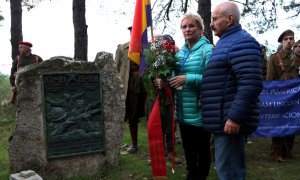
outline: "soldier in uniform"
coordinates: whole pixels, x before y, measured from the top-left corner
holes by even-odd
[[[287,70],[286,75],[285,75],[287,79],[299,78],[300,76],[300,40],[298,40],[298,41],[294,43],[293,48],[293,53],[294,51],[292,58],[291,67]]]
[[[267,70],[267,59],[266,50],[267,50],[265,45],[261,44],[260,45],[262,53],[262,58],[261,56],[262,60],[262,66],[263,80],[266,80]]]
[[[293,52],[291,65],[289,69],[288,68],[285,74],[284,77],[286,79],[300,78],[300,40],[299,40],[293,44]],[[295,157],[292,152],[293,146],[294,146],[295,136],[287,136],[289,137],[285,137],[283,144],[282,153],[283,154],[282,156],[287,158],[291,158]]]
[[[293,31],[288,29],[281,34],[278,39],[278,42],[282,44],[282,49],[278,52],[275,53],[270,56],[269,61],[266,80],[285,80],[289,79],[289,72],[292,65],[293,50],[292,49],[294,42],[294,33]],[[294,136],[287,136],[285,137],[274,137],[272,138],[271,153],[273,161],[277,162],[281,162],[284,161],[284,158],[289,158],[291,155],[291,146],[287,145],[294,142]]]
[[[116,55],[115,62],[116,60],[117,71],[122,79],[124,87],[124,94],[126,97],[126,110],[125,121],[129,120],[128,121],[131,138],[132,143],[127,150],[127,152],[132,153],[136,152],[138,149],[137,145],[138,135],[138,128],[139,118],[144,116],[145,114],[144,110],[145,96],[142,83],[139,74],[139,66],[128,59],[129,42],[119,45],[116,51]],[[127,28],[131,31],[132,27]]]
[[[10,83],[12,87],[12,90],[14,94],[12,100],[11,98],[11,103],[14,104],[15,104],[16,89],[15,80],[16,75],[17,71],[20,67],[23,67],[30,64],[39,63],[43,61],[43,59],[39,56],[31,53],[32,43],[28,42],[18,42],[19,48],[19,55],[13,60],[11,70],[10,79]]]

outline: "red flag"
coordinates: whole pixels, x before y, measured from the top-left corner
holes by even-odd
[[[159,94],[158,94],[154,104],[148,120],[148,133],[149,149],[150,153],[152,170],[152,174],[153,178],[165,178],[167,177],[166,168],[166,163],[164,145],[164,138],[162,132],[161,118],[160,109]],[[171,100],[172,104],[172,158],[172,171],[174,174],[174,164],[175,148],[174,150],[175,145],[174,143],[175,141],[174,136],[175,138],[174,131],[174,105],[172,97],[172,94],[170,89],[169,86],[165,86],[166,96]]]

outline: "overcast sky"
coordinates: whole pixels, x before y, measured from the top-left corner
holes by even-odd
[[[45,60],[55,56],[66,56],[73,57],[74,51],[74,34],[72,16],[72,0],[45,0],[36,7],[28,12],[27,10],[23,10],[23,37],[24,41],[32,42],[33,45],[32,52],[39,55]],[[127,27],[132,25],[133,15],[135,4],[135,0],[86,0],[86,19],[88,27],[88,60],[93,61],[97,52],[102,51],[110,52],[114,54],[118,44],[127,42],[130,37]],[[0,0],[0,11],[6,20],[0,22],[0,47],[1,51],[0,72],[6,74],[10,74],[11,62],[10,25],[10,6],[9,1],[4,0]],[[277,30],[273,30],[264,35],[260,35],[250,32],[259,41],[263,43],[267,39],[273,46],[277,46],[277,38],[281,32],[290,27],[289,22],[285,20]],[[179,47],[183,45],[183,38],[179,26],[179,19],[172,19],[173,27],[165,32],[172,35]],[[196,12],[198,5],[194,5],[189,11]],[[155,27],[154,34],[161,34],[160,30]],[[212,0],[212,5],[220,2],[220,0]],[[296,39],[299,37],[296,31]]]
[[[23,40],[31,42],[33,44],[32,53],[40,55],[45,60],[46,60],[54,56],[66,56],[73,57],[74,51],[74,33],[72,15],[72,0],[53,0],[51,1],[44,1],[35,8],[29,11],[23,9]],[[88,27],[88,57],[89,61],[93,61],[98,51],[105,51],[115,53],[118,44],[128,42],[130,33],[126,28],[131,25],[132,19],[132,15],[120,14],[120,10],[112,5],[116,5],[110,0],[101,0],[101,5],[99,0],[87,0],[86,5],[86,19]],[[0,7],[1,13],[5,18],[5,20],[0,22],[0,43],[1,51],[0,72],[6,74],[10,73],[11,63],[10,26],[10,14],[9,1],[4,0],[0,0]],[[122,0],[123,8],[128,9],[129,4],[126,0]],[[130,5],[134,7],[133,1]],[[114,16],[115,13],[119,16]]]

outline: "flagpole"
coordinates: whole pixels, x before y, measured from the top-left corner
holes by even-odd
[[[154,39],[153,28],[154,27],[150,26],[151,33],[152,45],[154,43]]]

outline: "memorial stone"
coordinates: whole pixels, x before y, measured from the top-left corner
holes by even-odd
[[[117,74],[114,60],[111,53],[99,52],[94,62],[78,61],[65,57],[53,57],[39,64],[33,64],[19,69],[16,80],[17,80],[16,125],[9,143],[9,162],[11,174],[30,169],[38,173],[43,179],[52,178],[61,179],[76,176],[92,176],[104,173],[106,169],[119,166],[119,155],[122,137],[125,112],[125,98],[120,79]]]

